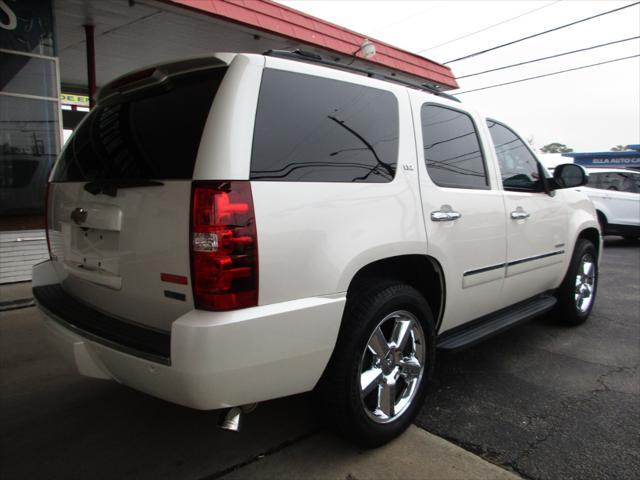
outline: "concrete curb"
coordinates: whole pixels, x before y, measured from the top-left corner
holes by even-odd
[[[260,480],[288,478],[299,478],[323,480],[414,479],[465,480],[472,478],[476,480],[515,480],[521,477],[492,464],[465,450],[417,427],[412,426],[401,436],[389,444],[374,450],[362,450],[327,433],[320,433],[240,468],[222,477],[226,480],[251,478]]]
[[[34,301],[32,297],[31,282],[19,282],[7,284],[0,284],[0,312],[29,307],[34,305]]]

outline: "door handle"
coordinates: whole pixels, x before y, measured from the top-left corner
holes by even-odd
[[[523,219],[530,217],[530,214],[521,209],[517,209],[516,211],[512,211],[510,214],[511,218],[516,220]]]
[[[445,211],[439,210],[441,211],[435,211],[431,213],[431,217],[432,221],[440,222],[449,221],[453,221],[459,219],[463,215],[459,212],[453,211]]]

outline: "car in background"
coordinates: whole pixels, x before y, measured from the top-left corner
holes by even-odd
[[[640,172],[626,169],[598,168],[588,168],[589,177],[588,184],[580,189],[587,194],[595,206],[603,235],[620,235],[628,239],[640,239]]]

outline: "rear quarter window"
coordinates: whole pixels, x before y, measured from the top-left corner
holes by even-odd
[[[357,182],[374,183],[389,182],[394,178],[397,162],[399,121],[397,98],[390,92],[340,81],[307,75],[270,69],[265,69],[263,76],[257,110],[251,161],[251,179],[267,181],[330,182]]]

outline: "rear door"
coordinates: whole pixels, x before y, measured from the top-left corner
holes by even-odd
[[[567,255],[572,255],[567,250],[568,216],[566,204],[562,200],[562,191],[547,193],[544,180],[544,170],[522,139],[509,128],[493,120],[488,120],[487,124],[494,146],[504,192],[507,228],[507,266],[504,293],[505,302],[515,303],[555,287],[562,277],[564,262]]]
[[[455,106],[438,104],[428,101],[414,101],[414,118],[421,120],[417,126],[419,169],[423,211],[427,233],[429,253],[440,260],[446,281],[446,311],[443,323],[445,330],[498,309],[505,269],[506,238],[504,205],[501,192],[496,184],[495,172],[488,163],[485,148],[478,131],[476,116]],[[411,92],[419,99],[424,97],[418,92]]]
[[[213,99],[226,71],[224,64],[215,61],[205,65],[169,65],[136,73],[104,88],[107,96],[87,117],[69,140],[54,169],[49,190],[48,234],[52,256],[56,263],[62,285],[66,292],[89,306],[124,320],[167,331],[173,319],[193,308],[190,282],[189,233],[189,215],[192,177],[200,140]]]

